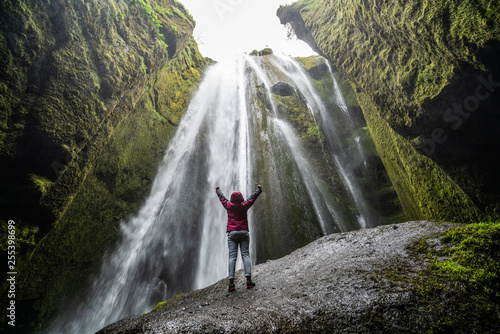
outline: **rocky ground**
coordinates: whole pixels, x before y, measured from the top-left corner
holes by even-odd
[[[400,269],[416,274],[427,265],[414,258],[407,248],[418,240],[453,228],[459,225],[424,221],[416,221],[351,232],[328,235],[282,258],[253,266],[253,277],[257,287],[247,291],[242,271],[238,271],[236,281],[237,292],[228,293],[226,278],[208,287],[180,295],[168,301],[163,308],[145,315],[128,317],[101,330],[98,334],[125,333],[304,333],[308,332],[325,333],[371,333],[375,332],[396,333],[418,333],[419,315],[415,312],[418,301],[408,286],[387,278],[387,273]]]

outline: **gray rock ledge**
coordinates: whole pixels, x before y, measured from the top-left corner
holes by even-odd
[[[98,334],[125,333],[342,333],[366,333],[373,332],[370,327],[375,314],[384,318],[384,333],[414,333],[420,331],[414,327],[416,320],[413,315],[417,301],[409,288],[388,280],[381,272],[401,268],[416,273],[427,265],[412,257],[407,247],[422,238],[460,226],[456,224],[423,221],[405,223],[325,236],[282,258],[253,266],[253,277],[257,287],[250,290],[245,289],[242,270],[238,271],[235,279],[237,291],[229,294],[227,290],[227,280],[223,279],[209,287],[183,294],[170,300],[165,307],[156,312],[141,316],[132,316],[103,328]]]

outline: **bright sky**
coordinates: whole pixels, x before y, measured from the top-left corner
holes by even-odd
[[[219,61],[236,53],[246,52],[250,53],[253,49],[260,50],[268,46],[276,51],[280,51],[293,56],[306,56],[316,54],[307,44],[295,38],[288,40],[285,26],[280,24],[276,12],[280,5],[290,4],[297,0],[179,0],[187,9],[196,21],[194,35],[202,55]]]

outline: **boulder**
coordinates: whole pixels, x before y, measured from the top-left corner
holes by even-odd
[[[280,333],[286,332],[303,333],[317,332],[326,333],[371,333],[383,326],[386,333],[418,332],[420,322],[429,315],[417,311],[419,301],[409,285],[396,283],[385,274],[403,269],[416,275],[429,265],[409,251],[409,247],[423,238],[434,236],[435,244],[440,244],[437,234],[455,228],[457,224],[415,221],[405,223],[325,236],[277,260],[271,260],[253,267],[253,278],[257,286],[249,291],[245,288],[242,270],[236,272],[236,292],[228,293],[226,278],[205,288],[180,295],[158,305],[153,312],[140,316],[131,316],[102,329],[98,334],[141,333]],[[461,305],[448,305],[450,313]]]
[[[290,96],[294,94],[295,92],[294,88],[288,84],[284,82],[278,82],[271,87],[271,92],[274,94],[282,96]]]

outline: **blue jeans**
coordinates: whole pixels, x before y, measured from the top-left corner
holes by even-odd
[[[243,263],[245,275],[247,277],[251,276],[251,261],[249,253],[249,246],[250,236],[248,231],[232,231],[228,233],[229,262],[228,264],[229,274],[229,279],[234,279],[235,268],[236,264],[238,249],[239,244]]]

